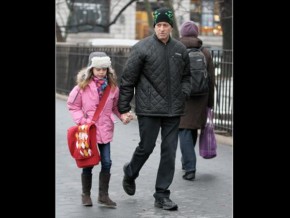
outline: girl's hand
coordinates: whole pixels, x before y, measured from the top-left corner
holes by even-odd
[[[127,124],[133,119],[133,116],[131,112],[126,112],[128,113],[121,114],[121,121],[124,122],[122,123],[126,125]]]

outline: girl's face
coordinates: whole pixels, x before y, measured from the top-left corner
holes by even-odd
[[[107,69],[109,68],[97,68],[93,67],[93,72],[94,76],[98,78],[99,79],[101,79],[105,77],[107,73]]]

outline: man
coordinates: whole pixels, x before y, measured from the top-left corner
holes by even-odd
[[[167,210],[177,210],[179,206],[170,199],[170,190],[168,189],[173,180],[175,169],[175,161],[178,138],[178,128],[180,120],[180,116],[184,114],[185,100],[190,95],[190,82],[189,57],[185,46],[177,40],[173,39],[170,35],[173,28],[173,14],[172,10],[165,8],[160,8],[154,12],[154,29],[155,33],[134,45],[123,71],[120,83],[120,90],[118,106],[121,115],[121,119],[125,119],[130,116],[130,104],[135,92],[135,112],[138,118],[140,141],[133,154],[131,161],[125,164],[124,169],[123,188],[128,195],[134,195],[136,188],[135,179],[137,178],[142,167],[153,151],[161,127],[161,149],[160,162],[156,180],[154,197],[155,201],[154,206],[160,208]]]

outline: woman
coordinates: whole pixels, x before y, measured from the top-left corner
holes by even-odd
[[[214,107],[214,89],[215,79],[214,68],[212,58],[209,50],[203,47],[201,50],[206,58],[207,67],[207,71],[209,75],[209,92],[203,95],[199,96],[193,96],[186,100],[185,107],[185,116],[182,116],[180,121],[179,128],[180,149],[181,149],[182,156],[181,160],[182,164],[182,169],[185,170],[185,174],[183,175],[183,179],[188,180],[194,180],[196,172],[196,159],[195,146],[197,141],[198,133],[198,129],[204,128],[206,123],[207,117],[207,107],[212,108]],[[185,21],[181,26],[180,32],[181,36],[180,40],[188,49],[193,48],[201,48],[203,43],[201,39],[198,38],[199,31],[197,25],[192,21]]]

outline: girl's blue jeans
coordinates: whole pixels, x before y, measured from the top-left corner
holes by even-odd
[[[101,158],[101,172],[106,172],[110,173],[111,166],[112,164],[110,150],[110,142],[106,144],[98,144],[99,149]],[[92,174],[92,171],[93,167],[88,167],[90,168],[83,168],[83,174]]]

